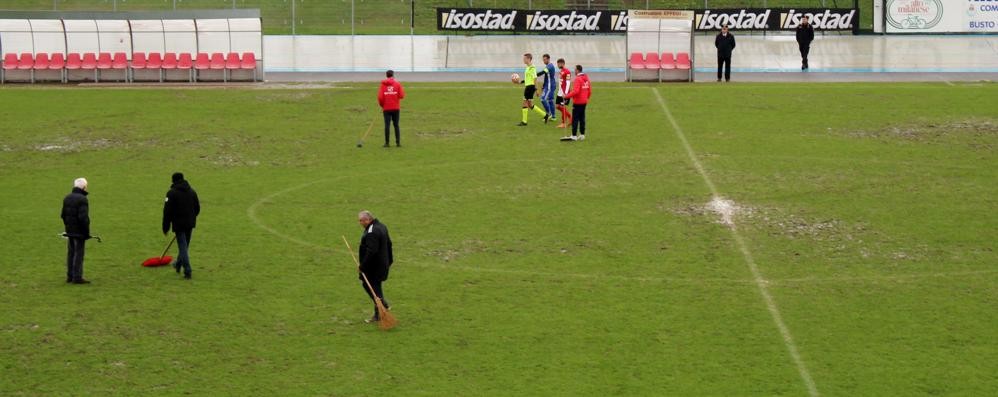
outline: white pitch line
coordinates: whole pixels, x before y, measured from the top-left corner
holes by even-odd
[[[798,349],[789,329],[785,323],[775,301],[769,291],[767,286],[769,282],[764,279],[743,238],[739,232],[734,221],[729,227],[736,243],[743,256],[771,316],[781,335],[791,357],[811,397],[820,396],[814,381],[800,355]],[[718,190],[701,164],[682,130],[671,113],[660,93],[655,88],[651,88],[662,110],[668,119],[693,164],[710,190],[714,200],[721,198]]]

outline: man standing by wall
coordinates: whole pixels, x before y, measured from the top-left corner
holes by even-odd
[[[385,299],[382,288],[382,283],[387,280],[390,267],[394,261],[392,243],[386,226],[374,217],[370,212],[365,210],[358,213],[358,222],[364,230],[359,249],[359,258],[360,266],[357,270],[368,278],[372,288],[387,309],[391,307]],[[374,302],[374,297],[364,282],[363,276],[360,276],[361,284],[367,294]],[[373,317],[365,322],[376,322],[380,320],[376,303]]]
[[[74,189],[64,198],[61,215],[65,228],[65,235],[68,239],[67,272],[66,283],[87,284],[91,282],[83,278],[83,264],[85,248],[85,241],[90,238],[90,226],[88,194],[88,181],[84,178],[77,178],[74,182]]]
[[[722,67],[725,81],[730,81],[731,63],[732,52],[736,45],[734,36],[729,32],[728,25],[724,24],[721,31],[715,38],[715,46],[717,50],[718,66],[717,77],[717,81],[720,82],[722,77]]]
[[[162,228],[164,235],[169,232],[171,225],[175,234],[178,247],[178,256],[173,266],[178,274],[183,269],[185,279],[191,279],[192,271],[189,256],[189,247],[193,230],[196,225],[196,219],[200,212],[199,200],[196,192],[184,178],[182,173],[177,172],[172,175],[172,185],[167,194],[164,206]]]
[[[813,26],[809,24],[809,18],[805,15],[796,29],[796,40],[798,43],[802,59],[801,71],[805,71],[809,69],[808,60],[810,45],[814,38],[814,31]]]
[[[394,79],[394,71],[389,69],[386,73],[386,79],[382,80],[378,95],[378,101],[383,111],[384,125],[384,132],[385,142],[384,147],[389,147],[390,139],[390,124],[394,124],[396,147],[400,147],[400,132],[399,128],[400,108],[400,102],[405,96],[404,91],[400,83]]]

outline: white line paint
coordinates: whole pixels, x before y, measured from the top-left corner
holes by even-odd
[[[762,275],[744,239],[737,228],[737,224],[732,222],[729,226],[735,241],[744,258],[769,312],[782,337],[788,351],[808,391],[810,396],[820,396],[815,383],[800,355],[791,333],[784,321],[775,301],[768,289],[768,282]],[[708,187],[712,195],[712,200],[721,200],[721,195],[690,145],[685,134],[676,121],[661,95],[657,89],[651,88],[660,106],[681,142],[690,159]]]

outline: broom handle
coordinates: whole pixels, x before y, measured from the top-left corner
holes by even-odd
[[[341,236],[351,255],[351,256],[357,265],[359,273],[361,274],[364,281],[369,290],[374,297],[376,301],[378,306],[382,306],[381,302],[380,297],[378,297],[366,276],[363,272],[359,271],[360,263],[356,256],[353,252],[351,247],[345,236]]]
[[[174,235],[174,236],[168,244],[168,245],[164,251],[160,258],[162,260],[166,255],[166,254],[172,246],[172,245],[176,239],[176,235]]]

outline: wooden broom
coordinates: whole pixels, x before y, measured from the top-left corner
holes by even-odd
[[[369,281],[364,273],[359,271],[360,265],[358,258],[357,258],[345,236],[341,236],[356,265],[358,266],[358,270],[371,294],[374,298],[379,317],[379,327],[383,330],[388,330],[395,327],[397,325],[397,321],[391,313],[385,307],[383,303],[374,290]]]

